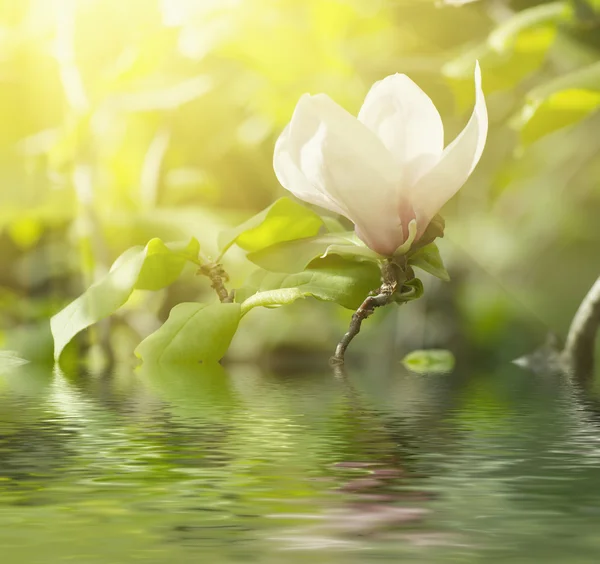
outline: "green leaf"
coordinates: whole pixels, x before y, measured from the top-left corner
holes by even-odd
[[[521,140],[526,145],[534,142],[544,136],[567,126],[572,125],[584,119],[600,108],[600,63],[595,63],[570,73],[564,74],[533,89],[527,95],[527,101],[517,116],[513,118],[512,125],[521,131]]]
[[[255,264],[266,270],[277,272],[295,273],[303,270],[316,258],[323,256],[331,245],[346,245],[351,244],[353,232],[344,233],[330,233],[295,241],[282,242],[249,254],[246,257]]]
[[[567,18],[571,13],[565,1],[558,1],[536,6],[517,12],[497,27],[488,37],[488,43],[496,52],[503,52],[513,47],[518,40],[521,34],[533,28],[550,23],[556,23]]]
[[[321,218],[325,227],[328,232],[333,233],[342,233],[347,231],[348,229],[342,222],[341,220],[335,217],[327,216],[322,216]]]
[[[419,278],[413,278],[402,285],[400,289],[395,292],[392,299],[397,303],[401,304],[418,299],[423,296],[424,290],[422,282]]]
[[[580,122],[600,108],[600,91],[596,92],[585,90],[566,90],[550,95],[546,100],[535,102],[531,101],[526,105],[516,123],[521,130],[521,139],[526,145],[534,142],[544,136],[563,128]]]
[[[436,214],[427,227],[425,231],[418,241],[411,246],[409,255],[414,253],[419,249],[429,244],[439,238],[443,238],[445,229],[445,220],[440,214]]]
[[[20,357],[16,352],[12,351],[8,351],[0,351],[0,370],[8,368],[12,368],[23,365],[28,363],[28,361]]]
[[[100,320],[107,317],[113,313],[126,302],[133,290],[145,258],[144,250],[131,249],[124,254],[128,255],[103,278],[93,285],[81,296],[51,318],[51,329],[54,340],[54,352],[55,360],[58,360],[65,347],[79,332]]]
[[[222,232],[218,238],[218,245],[221,250],[221,256],[234,244],[248,251],[256,251],[284,241],[289,241],[307,238],[316,235],[324,224],[321,217],[313,211],[291,199],[284,197],[278,200],[272,205],[239,226]]]
[[[160,239],[154,238],[146,245],[146,257],[135,285],[135,289],[152,290],[158,290],[170,285],[178,279],[188,261],[198,263],[198,258],[200,246],[197,240],[192,238],[189,243],[163,243]]]
[[[244,300],[242,304],[242,316],[254,307],[274,307],[289,304],[301,298],[312,297],[325,301],[331,301],[350,309],[357,309],[371,291],[380,285],[380,270],[372,263],[347,261],[337,257],[328,257],[318,266],[296,274],[288,274],[259,271],[254,274],[243,289],[238,294],[238,298]]]
[[[224,356],[237,329],[241,315],[241,304],[218,303],[209,305],[200,303],[181,303],[173,308],[167,320],[162,327],[142,341],[136,349],[135,354],[146,363],[173,364],[207,362],[216,362]]]
[[[501,90],[511,89],[529,75],[539,69],[556,37],[558,23],[569,19],[570,13],[566,2],[553,2],[519,11],[501,24],[491,33],[485,41],[445,64],[442,70],[443,74],[449,78],[456,93],[461,108],[469,108],[473,99],[473,69],[475,60],[479,60],[483,71],[485,94]]]
[[[405,356],[402,362],[408,369],[419,374],[446,373],[453,371],[455,363],[455,358],[451,351],[440,349],[431,349],[429,350],[417,350],[410,353]]]
[[[135,247],[126,251],[116,260],[108,274],[94,284],[82,295],[51,318],[51,329],[54,340],[54,356],[57,361],[66,345],[81,331],[114,313],[127,301],[134,289],[159,289],[173,282],[182,271],[186,260],[197,260],[192,252],[200,246],[194,239],[185,247],[179,244],[170,244],[166,245],[157,239],[153,239],[144,247]]]
[[[300,240],[284,242],[248,254],[247,258],[265,270],[276,272],[294,273],[302,271],[313,261],[318,258],[323,259],[331,255],[336,255],[354,261],[365,261],[375,263],[379,263],[386,258],[367,247],[364,242],[360,240],[354,231],[328,233]],[[416,220],[412,220],[409,224],[409,235],[405,243],[395,251],[394,256],[404,256],[410,251],[417,232]]]
[[[366,261],[377,263],[385,258],[366,247],[358,238],[354,232],[346,232],[342,233],[329,233],[306,239],[281,243],[272,246],[250,254],[246,257],[251,261],[266,270],[277,272],[295,273],[303,270],[314,260],[318,258],[324,258],[330,255],[336,255],[356,261]]]
[[[327,256],[336,255],[350,260],[361,261],[365,261],[374,263],[378,263],[385,258],[374,251],[373,251],[357,240],[356,242],[344,244],[330,244],[321,258],[326,258]]]
[[[449,281],[450,279],[449,275],[444,265],[437,246],[435,243],[431,243],[420,249],[408,259],[408,264],[421,269],[444,281]]]
[[[529,91],[526,97],[530,100],[543,100],[555,93],[567,90],[581,90],[600,91],[600,61],[560,76],[541,85]]]

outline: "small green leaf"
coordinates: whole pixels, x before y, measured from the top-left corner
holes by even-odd
[[[401,304],[418,299],[424,294],[424,288],[422,282],[419,278],[414,278],[402,284],[401,288],[394,293],[393,298],[395,302]]]
[[[241,306],[237,304],[218,303],[209,305],[200,303],[181,303],[173,308],[166,322],[155,332],[142,341],[136,349],[135,354],[146,363],[173,364],[207,362],[216,362],[224,356],[237,329],[241,315]]]
[[[324,224],[321,217],[313,211],[289,198],[283,197],[278,200],[272,205],[239,226],[222,232],[218,238],[218,244],[221,251],[221,256],[234,244],[250,252],[257,251],[281,242],[307,238],[316,235]]]
[[[292,288],[282,288],[259,292],[246,299],[242,304],[242,315],[244,315],[253,308],[260,307],[272,308],[290,304],[299,299],[307,297],[316,297],[311,291],[310,287],[303,287],[301,288],[296,287]]]
[[[408,259],[408,264],[421,269],[444,281],[449,281],[450,279],[449,275],[444,265],[437,246],[435,243],[431,243],[420,249]]]
[[[288,274],[259,271],[254,274],[243,289],[238,294],[238,299],[243,299],[242,308],[242,315],[255,307],[274,307],[288,304],[305,297],[312,297],[325,301],[331,301],[350,309],[357,309],[371,291],[380,285],[380,271],[373,263],[347,261],[337,257],[328,257],[317,267],[312,267],[301,273]]]
[[[57,361],[66,345],[81,331],[114,313],[127,301],[134,289],[148,289],[157,290],[173,282],[181,272],[186,260],[197,261],[194,252],[198,247],[198,242],[193,239],[186,247],[179,244],[165,244],[154,238],[144,247],[134,247],[126,251],[115,261],[108,274],[94,284],[82,295],[52,317],[50,322],[54,343],[54,356]]]
[[[455,363],[455,358],[451,351],[440,349],[430,349],[428,350],[416,350],[406,355],[402,361],[405,367],[414,372],[420,374],[447,373],[453,370]]]
[[[159,239],[155,238],[148,243],[146,249],[146,257],[137,281],[135,285],[135,289],[152,290],[158,290],[171,284],[178,279],[188,261],[198,263],[198,256],[200,249],[198,241],[193,237],[189,243],[164,243]]]

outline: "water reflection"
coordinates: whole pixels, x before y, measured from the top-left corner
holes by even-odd
[[[340,379],[329,374],[268,375],[250,366],[202,366],[117,368],[108,373],[91,374],[32,366],[19,367],[0,376],[0,542],[8,562],[196,562],[200,556],[216,562],[308,562],[371,562],[402,559],[412,562],[472,562],[518,558],[520,562],[595,562],[600,552],[600,404],[558,376],[531,375],[509,366],[497,373],[479,373],[473,369],[442,376],[416,376],[399,369],[391,374],[351,372]]]

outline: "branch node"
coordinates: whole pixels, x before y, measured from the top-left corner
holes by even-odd
[[[214,290],[222,303],[233,303],[235,295],[235,291],[228,292],[225,286],[225,282],[229,280],[229,276],[220,263],[208,263],[200,267],[198,273],[208,277],[211,282],[211,286]]]

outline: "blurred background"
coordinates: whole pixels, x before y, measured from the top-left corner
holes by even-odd
[[[554,2],[490,0],[0,0],[0,346],[37,360],[53,358],[48,318],[82,292],[124,249],[156,237],[174,241],[196,236],[207,254],[214,254],[218,231],[246,219],[284,194],[272,171],[272,148],[301,94],[325,92],[351,112],[357,112],[371,83],[395,72],[407,73],[432,97],[444,120],[448,143],[464,125],[473,107],[473,61],[480,60],[490,116],[490,133],[483,159],[466,186],[446,207],[447,235],[440,244],[453,282],[443,284],[427,279],[426,298],[402,308],[379,312],[352,347],[380,357],[380,351],[430,346],[473,351],[485,359],[511,359],[536,347],[549,329],[563,335],[580,301],[600,272],[600,0],[579,0]],[[268,356],[302,357],[306,349],[331,352],[352,313],[334,305],[304,300],[287,308],[252,312],[244,321],[232,345],[231,359],[254,360]],[[110,324],[109,337],[118,355],[131,359],[134,346],[164,320],[173,304],[209,296],[208,282],[191,274],[179,283],[159,293],[137,292]],[[235,249],[226,258],[225,267],[235,275],[229,286],[238,287],[253,268]]]

